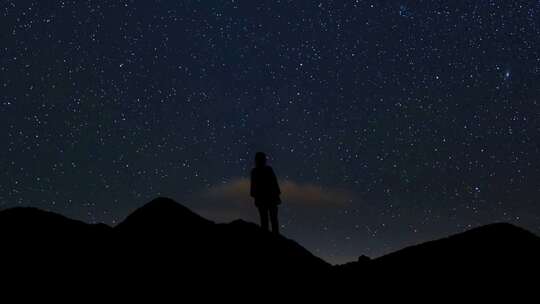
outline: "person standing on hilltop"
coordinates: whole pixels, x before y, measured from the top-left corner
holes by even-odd
[[[271,223],[273,233],[279,234],[278,214],[278,206],[281,202],[280,196],[281,192],[278,183],[277,178],[272,168],[266,164],[267,160],[265,153],[261,152],[257,152],[255,156],[255,167],[251,171],[251,181],[250,194],[254,199],[255,204],[259,211],[261,226],[264,230],[269,231],[269,218]]]

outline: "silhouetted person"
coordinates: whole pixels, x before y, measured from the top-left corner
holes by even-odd
[[[261,227],[268,231],[269,229],[269,217],[272,227],[272,232],[278,234],[279,234],[279,227],[277,214],[278,212],[278,206],[281,202],[280,197],[281,192],[278,184],[276,176],[272,168],[266,164],[266,155],[262,152],[257,152],[255,156],[255,168],[252,169],[251,174],[251,180],[250,195],[254,198],[255,204],[258,209],[260,215]]]

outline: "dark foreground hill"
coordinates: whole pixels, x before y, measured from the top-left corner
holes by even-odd
[[[459,234],[409,247],[373,260],[363,257],[357,261],[335,267],[338,274],[338,279],[341,285],[350,286],[354,276],[364,286],[400,289],[402,293],[397,294],[419,296],[433,293],[447,297],[465,294],[480,295],[484,301],[502,296],[521,297],[532,294],[538,284],[540,272],[540,238],[528,231],[507,223],[497,223],[475,228]]]
[[[56,282],[60,285],[79,283],[83,286],[100,286],[115,289],[127,286],[131,288],[149,288],[153,286],[168,286],[170,291],[194,286],[235,286],[233,290],[241,291],[250,286],[269,288],[309,286],[310,293],[336,291],[352,293],[361,290],[368,292],[391,286],[427,286],[438,285],[446,287],[452,282],[454,287],[471,284],[482,285],[515,283],[530,276],[537,277],[539,273],[540,238],[530,232],[509,224],[492,224],[442,239],[410,247],[373,260],[365,257],[346,265],[332,266],[316,257],[292,240],[263,231],[257,225],[239,220],[226,224],[217,224],[203,218],[170,199],[158,198],[134,212],[114,228],[101,224],[93,225],[69,219],[60,215],[32,208],[16,208],[0,211],[0,228],[2,239],[0,257],[3,265],[2,274],[14,280],[24,280],[25,284],[39,284]]]

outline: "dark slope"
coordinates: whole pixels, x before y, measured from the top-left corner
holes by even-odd
[[[318,273],[330,268],[329,264],[316,257],[296,243],[281,236],[276,236],[262,230],[256,225],[239,220],[228,224],[216,224],[203,218],[170,199],[158,198],[134,212],[114,229],[115,237],[118,241],[118,266],[122,268],[122,272],[132,273],[131,265],[136,264],[141,265],[136,272],[143,272],[149,277],[165,274],[189,273],[193,277],[204,277],[208,280],[212,279],[211,273],[233,273],[246,277],[255,277],[259,275],[279,275],[285,273],[292,275],[303,275],[308,272]]]
[[[540,257],[540,238],[526,230],[508,223],[496,223],[472,229],[462,233],[438,240],[428,242],[401,250],[376,259],[374,263],[378,265],[394,266],[401,263],[405,267],[428,267],[438,264],[451,266],[452,264],[467,265],[474,264],[474,267],[489,267],[497,265],[501,267],[507,265],[506,261],[513,261],[518,264],[525,261],[531,262]]]
[[[8,279],[21,284],[40,285],[55,281],[55,275],[61,275],[66,279],[79,277],[91,273],[101,265],[102,261],[107,259],[106,244],[110,243],[112,228],[103,224],[94,225],[70,219],[58,214],[28,207],[18,207],[0,211],[0,232],[1,238],[0,257],[3,279]]]
[[[472,274],[505,273],[511,274],[522,272],[522,266],[537,267],[540,255],[540,238],[525,230],[510,224],[500,223],[476,228],[460,234],[410,247],[373,260],[374,267],[393,272],[413,272],[419,275],[432,276],[442,272],[448,275],[468,273]]]
[[[22,276],[25,281],[32,279],[42,283],[58,277],[59,282],[83,282],[114,289],[121,288],[125,292],[134,287],[152,290],[166,286],[169,293],[175,291],[181,286],[260,286],[280,286],[287,288],[306,286],[314,292],[340,291],[353,294],[359,290],[373,293],[399,286],[417,292],[428,287],[440,291],[450,286],[454,289],[472,286],[522,283],[539,272],[540,238],[525,230],[509,224],[494,224],[476,228],[460,234],[410,247],[373,260],[365,257],[356,262],[333,267],[316,257],[292,240],[263,231],[257,225],[240,220],[225,224],[216,224],[203,218],[181,205],[167,198],[158,198],[135,211],[116,227],[112,228],[105,225],[90,225],[55,214],[32,208],[16,208],[0,211],[0,230],[2,234],[2,247],[0,260],[4,262],[3,273],[6,277]]]
[[[114,228],[103,225],[91,225],[56,214],[32,208],[17,208],[0,211],[0,227],[3,238],[0,260],[9,260],[12,267],[3,273],[15,275],[32,274],[31,278],[48,281],[50,275],[60,276],[65,280],[76,282],[99,276],[98,284],[132,286],[163,284],[177,284],[182,281],[191,283],[219,285],[227,282],[268,284],[275,278],[319,280],[330,268],[329,264],[318,258],[292,240],[263,231],[257,225],[239,220],[228,224],[216,224],[199,216],[183,206],[167,198],[157,198],[135,211]]]
[[[35,242],[39,243],[54,242],[65,242],[67,245],[72,244],[82,244],[86,242],[93,241],[105,236],[112,231],[112,227],[102,224],[93,225],[71,219],[55,213],[29,207],[17,207],[10,209],[0,211],[0,231],[2,231],[2,238],[6,241],[18,242],[30,246]],[[11,249],[15,250],[16,248],[7,247],[3,249]]]
[[[122,222],[117,225],[115,229],[120,232],[130,232],[149,233],[156,232],[167,233],[171,232],[185,234],[196,234],[199,229],[206,229],[214,223],[204,218],[178,203],[170,199],[161,197],[153,200],[132,213]]]
[[[540,271],[540,238],[526,230],[507,223],[496,223],[472,229],[463,233],[409,247],[373,260],[365,259],[339,266],[334,269],[340,282],[348,285],[354,282],[378,286],[398,286],[420,294],[428,292],[442,292],[470,290],[476,288],[485,292],[492,288],[519,288],[533,282],[528,279],[537,276]]]

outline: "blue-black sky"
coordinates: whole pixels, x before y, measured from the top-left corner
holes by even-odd
[[[0,36],[0,152],[0,208],[22,205],[38,206],[89,222],[118,223],[131,211],[158,195],[169,196],[215,220],[229,220],[240,217],[256,221],[256,211],[249,200],[246,180],[255,151],[266,151],[284,189],[281,213],[283,233],[329,261],[342,262],[363,254],[376,256],[413,244],[492,222],[509,221],[540,234],[540,151],[540,1],[529,1],[177,1],[1,1]]]

